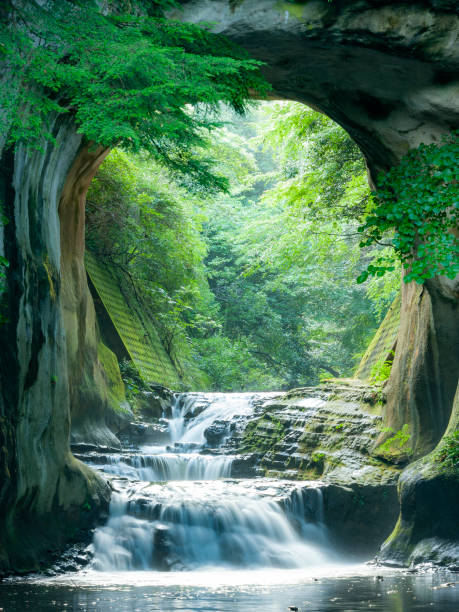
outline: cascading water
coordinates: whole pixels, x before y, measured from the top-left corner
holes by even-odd
[[[457,578],[436,573],[397,575],[398,571],[364,565],[354,566],[333,554],[324,526],[323,484],[252,477],[257,471],[251,454],[237,456],[238,440],[247,423],[258,416],[258,408],[271,397],[265,395],[182,394],[160,422],[149,424],[130,424],[123,437],[126,447],[122,453],[110,455],[107,449],[82,445],[77,449],[80,457],[109,475],[113,489],[109,519],[105,525],[96,529],[90,551],[78,546],[45,577],[31,578],[23,582],[0,581],[0,606],[9,612],[47,612],[52,609],[131,612],[170,611],[182,612],[235,611],[278,612],[288,609],[366,612],[371,607],[383,612],[415,612],[426,609],[457,612],[457,598],[452,587]],[[286,408],[287,417],[299,430],[311,411],[319,410],[324,400],[306,397],[303,414]],[[272,449],[272,465],[285,450],[283,444]],[[138,439],[148,440],[151,446],[129,446]],[[332,500],[327,496],[327,510],[338,511]],[[90,557],[90,566],[75,572]],[[250,477],[234,478],[236,474]]]
[[[150,481],[195,480],[211,480],[230,476],[231,466],[234,457],[224,455],[220,456],[204,455],[194,452],[186,454],[169,452],[162,447],[144,447],[144,454],[127,454],[115,455],[104,457],[108,462],[102,465],[89,464],[108,474],[120,476],[133,480]]]
[[[229,441],[238,424],[253,416],[256,404],[271,399],[273,394],[183,394],[177,396],[169,414],[165,416],[170,439],[166,446],[145,446],[138,452],[105,457],[103,462],[95,467],[114,476],[112,483],[114,489],[108,523],[96,530],[92,547],[94,553],[93,568],[100,571],[137,570],[178,570],[208,567],[299,567],[323,565],[329,560],[322,522],[321,490],[315,485],[263,478],[253,479],[231,479],[231,469],[235,456]]]

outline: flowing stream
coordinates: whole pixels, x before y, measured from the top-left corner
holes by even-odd
[[[137,453],[108,456],[99,469],[116,477],[111,480],[114,488],[108,523],[96,531],[93,544],[94,559],[91,566],[97,571],[162,570],[194,570],[211,567],[246,568],[276,567],[285,568],[318,567],[334,561],[326,540],[323,518],[321,490],[313,485],[269,479],[231,479],[231,471],[235,456],[228,442],[237,425],[253,415],[256,403],[273,397],[248,394],[188,394],[177,396],[167,421],[170,442],[162,446],[145,446]],[[306,514],[313,520],[306,521]]]
[[[172,409],[164,416],[161,434],[153,444],[127,449],[120,453],[88,453],[87,462],[110,478],[114,490],[107,522],[95,530],[90,563],[85,569],[48,577],[41,575],[32,578],[7,580],[0,584],[0,611],[7,612],[80,610],[102,612],[148,612],[152,610],[190,612],[286,611],[291,606],[299,611],[320,612],[420,612],[425,609],[452,612],[457,610],[458,598],[453,575],[432,574],[414,575],[396,570],[349,564],[335,554],[328,540],[323,520],[323,503],[320,484],[271,479],[262,477],[234,478],[238,457],[234,440],[245,424],[273,394],[211,394],[191,393],[176,396]],[[318,406],[321,400],[307,400],[308,405]]]

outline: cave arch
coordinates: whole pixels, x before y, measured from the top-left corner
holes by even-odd
[[[74,386],[100,374],[94,355],[94,309],[84,274],[82,239],[82,217],[86,190],[106,151],[85,145],[70,119],[53,119],[54,143],[44,142],[42,155],[19,146],[13,158],[11,151],[3,150],[1,189],[11,223],[6,228],[6,256],[12,263],[8,281],[9,321],[0,341],[3,361],[0,384],[0,469],[5,478],[0,487],[0,518],[9,527],[0,534],[0,569],[29,567],[44,555],[51,542],[36,538],[20,526],[46,521],[58,511],[61,528],[56,543],[64,542],[69,519],[84,524],[81,508],[84,499],[91,499],[95,511],[106,504],[108,492],[98,478],[70,457],[69,447],[70,383]],[[343,127],[359,145],[367,161],[371,181],[376,185],[378,172],[392,166],[407,150],[425,142],[437,142],[443,134],[459,127],[459,47],[457,43],[459,21],[455,0],[426,0],[400,4],[383,0],[278,2],[274,0],[184,0],[181,12],[170,15],[184,20],[213,22],[215,31],[228,35],[265,63],[265,74],[279,97],[300,101],[328,115]],[[450,429],[458,424],[459,396],[456,392],[459,367],[459,283],[436,278],[421,289],[411,285],[403,286],[402,322],[386,408],[388,421],[397,429],[405,422],[410,422],[419,455],[431,450],[441,437],[449,421]],[[417,535],[410,501],[416,493],[414,474],[406,476],[402,489],[402,520],[395,541],[405,562],[418,538],[436,534],[434,529]],[[453,513],[456,506],[448,496],[442,504],[443,476],[434,473],[437,506]],[[459,499],[457,477],[453,489],[453,499]],[[74,323],[84,317],[84,327]]]
[[[272,0],[241,0],[237,2],[201,0],[188,0],[173,16],[192,22],[210,22],[214,30],[227,36],[248,50],[251,56],[265,63],[263,70],[276,96],[304,103],[324,113],[343,127],[360,147],[366,161],[371,185],[376,187],[378,173],[391,167],[410,149],[422,143],[438,142],[444,134],[459,127],[459,18],[454,2],[436,0],[399,3],[382,0],[360,0],[355,2],[316,0],[297,2],[276,2]],[[420,456],[430,451],[438,442],[448,425],[458,384],[459,368],[459,277],[454,281],[438,278],[421,287],[402,283],[402,319],[386,408],[386,421],[396,432],[407,422],[411,425],[416,454]]]
[[[395,163],[410,149],[425,143],[438,141],[442,135],[459,126],[459,103],[457,97],[459,81],[459,55],[457,45],[459,18],[454,0],[419,0],[408,3],[396,3],[389,0],[358,0],[354,2],[343,0],[311,0],[280,2],[273,0],[184,0],[181,9],[172,13],[172,17],[195,23],[204,22],[212,24],[213,31],[224,34],[246,49],[252,57],[264,62],[263,70],[276,95],[304,103],[324,113],[343,127],[360,147],[367,161],[372,179]]]

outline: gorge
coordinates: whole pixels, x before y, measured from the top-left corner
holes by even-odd
[[[25,572],[47,566],[69,542],[82,541],[108,511],[108,523],[97,527],[94,544],[96,568],[121,569],[199,567],[203,559],[230,562],[231,553],[199,529],[226,534],[230,549],[241,565],[295,566],[299,558],[330,562],[327,537],[346,555],[356,544],[354,499],[363,500],[362,521],[368,521],[357,545],[364,559],[376,553],[380,561],[407,567],[414,562],[459,567],[458,521],[459,475],[439,460],[459,426],[459,280],[437,275],[422,284],[402,283],[401,318],[393,363],[382,406],[359,381],[335,381],[318,388],[247,403],[230,433],[215,414],[193,433],[192,424],[211,412],[212,399],[200,414],[183,423],[187,401],[199,402],[194,395],[164,407],[167,424],[156,423],[165,436],[149,446],[174,445],[171,450],[127,450],[117,437],[124,420],[113,423],[113,396],[110,389],[112,354],[100,351],[100,332],[85,269],[85,201],[88,187],[114,142],[95,143],[81,132],[74,108],[65,113],[49,112],[38,149],[23,138],[13,144],[0,139],[2,211],[8,221],[0,230],[0,253],[9,263],[2,300],[0,393],[0,573]],[[423,143],[440,143],[442,136],[459,129],[457,2],[446,0],[429,0],[406,3],[381,0],[284,2],[265,0],[223,1],[190,0],[167,14],[185,24],[205,21],[261,61],[274,98],[296,100],[323,112],[347,130],[365,156],[371,185],[378,187],[378,173],[398,163],[405,153]],[[391,463],[376,449],[390,437],[384,428],[399,431],[409,426],[411,462]],[[175,499],[185,499],[181,519],[189,533],[183,536],[174,517]],[[248,516],[243,520],[230,505],[242,496],[246,500]],[[136,552],[115,540],[124,527],[134,530],[121,538],[135,543]],[[218,523],[198,501],[203,497],[220,516]],[[345,431],[355,431],[357,443],[347,445]],[[213,422],[215,439],[201,437]],[[149,480],[169,482],[168,486],[138,484]],[[102,474],[116,474],[111,486]],[[86,431],[95,433],[84,448]],[[114,380],[122,380],[116,362]],[[75,446],[69,450],[72,426]],[[193,544],[188,551],[180,537]],[[348,522],[338,520],[344,509]]]

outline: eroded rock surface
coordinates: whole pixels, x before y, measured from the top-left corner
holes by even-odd
[[[104,426],[104,410],[111,402],[106,373],[99,357],[93,307],[84,274],[83,253],[85,187],[104,152],[85,150],[70,115],[50,126],[56,142],[46,141],[41,154],[19,146],[15,152],[1,146],[1,191],[8,223],[1,237],[0,252],[10,261],[5,299],[8,323],[2,328],[0,382],[0,521],[8,527],[0,532],[0,570],[28,568],[45,556],[50,547],[59,547],[69,535],[68,523],[83,524],[82,508],[87,502],[93,510],[106,504],[108,490],[103,481],[71,457],[69,450],[69,421],[72,408],[76,433],[103,431],[109,444],[110,430]],[[194,0],[185,3],[180,19],[213,21],[216,30],[229,35],[266,63],[265,71],[274,88],[274,96],[303,101],[328,114],[348,131],[364,152],[374,181],[378,170],[387,168],[420,142],[437,142],[442,135],[459,126],[459,100],[457,80],[459,60],[457,1],[453,0],[429,0],[403,3],[382,0],[286,2],[271,0]],[[398,408],[409,405],[411,424],[421,423],[420,440],[435,445],[447,423],[459,369],[459,355],[447,347],[458,347],[458,285],[435,279],[425,289],[421,304],[405,300],[406,333],[399,338],[394,369],[405,376],[406,385],[396,385],[388,405],[390,418],[397,418]],[[411,508],[416,499],[410,471],[402,485],[402,519],[415,530]],[[423,352],[419,359],[412,359],[411,339],[419,337],[417,324],[420,308],[424,308]],[[330,456],[344,461],[344,453],[325,448],[324,469],[331,478]],[[314,431],[308,441],[297,441],[302,455],[309,455]],[[444,381],[434,365],[447,363],[448,377]],[[441,410],[431,412],[431,396],[439,399]],[[434,422],[435,435],[429,439],[424,429]],[[59,517],[51,535],[44,526]],[[413,364],[414,370],[404,374],[403,363]],[[372,475],[379,469],[370,463]]]
[[[51,557],[66,541],[80,537],[80,530],[88,527],[108,504],[110,489],[103,479],[72,456],[69,447],[71,402],[80,390],[83,395],[87,385],[94,389],[94,378],[103,376],[96,355],[92,351],[95,341],[94,319],[76,315],[82,302],[90,309],[82,294],[70,303],[63,299],[67,280],[69,290],[75,278],[65,279],[61,256],[58,206],[65,180],[81,150],[83,140],[76,133],[72,120],[57,118],[50,127],[56,142],[44,141],[42,152],[30,150],[22,145],[17,147],[14,156],[11,151],[2,151],[2,199],[8,223],[5,229],[4,253],[11,265],[3,297],[6,317],[0,336],[0,439],[0,571],[33,569]],[[69,308],[73,308],[74,321],[73,334],[65,326],[70,317]],[[85,369],[84,382],[76,376]],[[101,393],[99,411],[105,405]]]
[[[184,10],[174,14],[182,20],[213,22],[215,31],[222,32],[246,48],[252,56],[266,63],[264,70],[276,96],[301,101],[321,110],[343,126],[357,142],[374,172],[392,165],[409,149],[422,143],[434,141],[450,129],[459,125],[459,107],[458,84],[459,59],[457,3],[453,0],[402,3],[379,0],[332,0],[313,0],[306,2],[279,2],[275,0],[244,0],[237,2],[222,0],[193,0],[184,3]]]
[[[382,426],[380,389],[353,380],[324,383],[318,387],[297,389],[266,404],[260,415],[248,424],[238,443],[238,451],[243,457],[235,462],[233,470],[244,469],[239,463],[244,457],[245,452],[250,451],[250,462],[245,468],[264,475],[303,480],[320,479],[324,484],[324,519],[336,547],[358,554],[373,554],[393,529],[398,514],[397,483],[401,469],[371,455]]]

